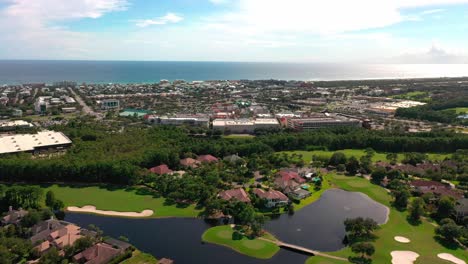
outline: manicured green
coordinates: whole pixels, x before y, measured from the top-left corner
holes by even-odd
[[[248,139],[256,137],[254,135],[244,134],[230,134],[232,135],[227,135],[223,136],[223,138],[230,139]]]
[[[157,259],[155,258],[150,254],[145,253],[138,250],[135,250],[133,253],[132,257],[121,262],[121,264],[155,264],[157,263]]]
[[[429,95],[427,92],[419,91],[413,91],[415,92],[410,92],[403,94],[396,95],[392,96],[392,98],[397,99],[402,99],[418,101],[427,102],[431,100],[430,96]]]
[[[305,162],[310,163],[314,155],[322,157],[329,159],[333,154],[335,152],[340,152],[344,153],[347,158],[353,156],[359,159],[360,158],[366,155],[365,150],[359,149],[343,149],[345,150],[327,151],[320,150],[312,151],[286,151],[283,153],[292,154],[298,154],[302,155]],[[450,154],[428,153],[428,158],[431,160],[442,160],[450,156]],[[386,157],[387,153],[376,152],[372,158],[372,162],[383,161],[387,161]],[[401,162],[404,158],[404,154],[399,152],[398,157],[398,161]]]
[[[456,110],[454,111],[458,114],[461,114],[468,113],[468,107],[455,107],[457,108],[452,108],[446,109],[443,111],[448,110]]]
[[[206,230],[202,236],[202,241],[207,242],[228,247],[242,254],[252,257],[260,259],[268,259],[272,257],[279,251],[279,247],[275,243],[260,239],[259,238],[251,239],[244,237],[239,240],[233,240],[232,238],[233,230],[231,226],[224,225],[226,226],[217,226]],[[264,236],[264,238],[271,240],[275,238],[270,235]]]
[[[407,250],[417,252],[420,256],[414,264],[432,263],[431,264],[448,263],[438,258],[436,254],[443,253],[449,253],[461,259],[468,259],[468,252],[452,245],[445,247],[434,239],[434,234],[435,226],[424,219],[420,225],[411,225],[407,219],[408,213],[399,211],[391,207],[390,203],[392,198],[388,192],[382,187],[372,184],[367,180],[363,178],[343,176],[330,174],[329,179],[333,185],[342,189],[349,191],[361,192],[367,195],[374,200],[386,206],[390,207],[390,214],[389,221],[380,227],[383,227],[375,233],[379,237],[375,242],[376,252],[373,258],[373,263],[391,263],[391,257],[390,253],[395,250]],[[342,263],[341,261],[312,257],[305,263],[312,264]],[[329,253],[337,256],[346,257],[352,254],[348,247],[340,251]],[[411,242],[407,244],[398,243],[394,239],[395,236],[401,236],[409,238]]]
[[[175,205],[165,205],[165,198],[156,198],[144,191],[144,189],[132,188],[125,189],[120,187],[98,186],[77,186],[49,185],[43,186],[45,194],[49,189],[54,192],[56,198],[62,200],[66,206],[77,206],[81,207],[87,205],[92,205],[101,210],[110,210],[122,212],[140,212],[146,209],[150,209],[154,211],[153,217],[197,217],[201,210],[196,210],[194,204],[184,208],[178,207]]]

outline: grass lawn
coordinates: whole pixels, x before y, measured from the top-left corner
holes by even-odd
[[[232,135],[227,135],[223,136],[223,138],[230,139],[248,139],[256,137],[254,135],[246,134],[230,134]]]
[[[442,111],[449,110],[456,110],[454,111],[458,114],[461,114],[468,113],[468,107],[456,107],[458,108],[453,108],[445,109]]]
[[[334,152],[340,152],[344,153],[347,158],[353,156],[359,159],[360,158],[366,155],[365,151],[361,149],[343,149],[345,150],[329,151],[324,151],[320,150],[314,151],[291,151],[279,152],[282,153],[286,153],[290,155],[293,154],[301,154],[304,160],[307,164],[311,162],[314,155],[324,157],[328,159],[332,156]],[[428,153],[428,158],[431,160],[442,160],[451,155],[449,154]],[[373,162],[382,161],[387,161],[386,157],[387,153],[376,152],[372,159]],[[404,158],[404,154],[400,153],[398,156],[398,161],[401,162]]]
[[[44,194],[49,190],[53,191],[57,199],[62,200],[66,206],[77,206],[81,207],[87,205],[93,205],[102,210],[110,210],[122,212],[140,212],[146,209],[150,209],[154,211],[153,217],[197,217],[200,211],[196,209],[193,204],[185,208],[178,207],[175,205],[164,205],[165,198],[155,198],[150,194],[145,193],[142,189],[123,189],[118,187],[112,188],[105,186],[73,186],[51,185],[46,186],[41,186],[44,190]]]
[[[301,200],[299,204],[294,204],[294,208],[296,211],[301,209],[306,206],[318,200],[321,196],[326,190],[330,189],[330,183],[326,174],[324,177],[323,175],[324,180],[323,180],[321,189],[316,191],[313,184],[310,184],[309,190],[312,194],[312,195],[302,200]]]
[[[349,191],[361,192],[367,195],[376,201],[390,207],[390,217],[388,222],[382,226],[382,228],[375,233],[379,237],[375,242],[376,252],[373,258],[373,263],[391,263],[391,251],[398,250],[408,250],[417,252],[420,256],[414,264],[423,264],[427,263],[436,264],[445,264],[449,262],[437,258],[437,254],[442,253],[450,253],[461,259],[468,260],[468,252],[456,247],[452,245],[444,246],[435,240],[434,235],[435,227],[424,219],[420,225],[411,225],[407,220],[407,212],[401,212],[395,209],[390,206],[391,197],[385,189],[379,186],[371,184],[368,180],[357,177],[351,177],[329,174],[329,178],[333,185],[342,189]],[[342,262],[324,258],[310,257],[306,263],[309,264],[315,264],[342,263]],[[406,245],[395,241],[393,236],[403,236],[408,238],[412,241]],[[330,254],[343,257],[351,255],[350,249],[346,248],[342,250]]]
[[[268,259],[274,256],[278,252],[280,248],[274,243],[259,239],[249,239],[244,237],[240,240],[233,240],[232,238],[233,230],[230,226],[227,225],[223,226],[217,226],[206,230],[202,236],[202,240],[205,242],[211,243],[228,247],[242,254],[252,257],[260,259]],[[270,235],[266,235],[265,238],[270,239],[275,239]]]
[[[138,250],[135,250],[133,253],[131,258],[125,260],[120,264],[155,264],[157,263],[157,259],[156,259],[150,254],[145,253]]]
[[[419,91],[415,91],[413,92],[408,92],[408,93],[391,96],[391,98],[398,99],[402,99],[418,101],[427,102],[431,100],[428,93],[427,92]]]

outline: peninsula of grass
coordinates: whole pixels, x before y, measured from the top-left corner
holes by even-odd
[[[131,254],[133,255],[129,258],[120,263],[123,264],[155,264],[157,263],[157,259],[155,258],[150,254],[145,253],[138,250],[136,250]]]
[[[364,193],[374,200],[390,208],[390,213],[388,222],[382,226],[375,234],[379,237],[375,242],[376,251],[372,258],[374,263],[391,263],[391,252],[397,250],[407,250],[416,252],[420,255],[415,263],[443,264],[447,262],[438,258],[436,254],[443,253],[449,253],[461,259],[468,259],[468,252],[457,246],[452,244],[448,245],[444,245],[435,240],[435,227],[425,219],[418,225],[413,225],[409,223],[407,219],[408,213],[399,211],[391,206],[391,196],[384,188],[373,184],[364,178],[343,176],[331,174],[328,176],[331,184],[344,190]],[[343,263],[342,261],[317,257],[312,257],[307,260],[306,264],[318,264]],[[339,251],[328,253],[331,255],[346,257],[353,255],[348,247]],[[409,238],[412,242],[405,244],[400,243],[394,240],[394,236],[401,236]]]
[[[202,237],[202,241],[227,247],[232,249],[242,254],[252,257],[260,259],[268,259],[274,256],[278,252],[280,248],[273,242],[267,240],[274,240],[275,238],[268,234],[263,237],[263,239],[256,238],[254,239],[250,239],[244,236],[242,239],[236,240],[233,239],[233,235],[234,229],[230,226],[226,225],[224,226],[219,226],[213,227],[205,231]]]
[[[361,149],[342,149],[344,150],[328,151],[323,150],[307,151],[291,151],[279,152],[281,153],[285,153],[289,155],[296,154],[301,154],[306,164],[311,163],[313,156],[321,157],[325,159],[329,159],[335,152],[342,152],[348,158],[353,156],[359,159],[366,154],[365,150]],[[443,160],[451,155],[449,154],[431,153],[427,153],[429,160]],[[372,162],[385,161],[389,161],[386,159],[387,153],[376,152],[372,158]],[[397,161],[400,162],[404,159],[404,153],[397,153]]]
[[[84,186],[78,185],[74,186],[53,184],[55,185],[41,185],[40,187],[44,189],[44,194],[49,190],[53,191],[57,199],[63,200],[65,207],[72,206],[76,206],[81,207],[87,205],[92,205],[101,210],[108,210],[122,212],[140,212],[148,209],[154,211],[153,218],[176,217],[197,217],[201,211],[195,208],[195,205],[190,205],[186,207],[181,207],[177,205],[167,205],[164,198],[156,198],[149,192],[142,188],[126,188],[111,186]]]
[[[324,174],[321,189],[315,191],[315,187],[312,183],[309,188],[310,193],[311,191],[311,196],[301,200],[298,204],[294,204],[294,209],[297,211],[314,202],[318,200],[325,191],[331,188],[329,180],[328,181],[329,176],[325,175]]]

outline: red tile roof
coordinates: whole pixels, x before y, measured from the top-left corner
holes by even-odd
[[[282,170],[284,171],[280,171],[279,174],[280,175],[282,180],[285,181],[293,180],[299,183],[304,183],[305,181],[305,179],[301,178],[297,172],[289,171]]]
[[[288,201],[288,197],[281,192],[274,190],[272,190],[266,191],[262,189],[254,189],[253,191],[258,197],[266,199],[275,200]]]
[[[168,166],[164,164],[157,166],[150,169],[151,172],[156,174],[160,174],[159,175],[172,173],[172,169],[171,171]]]
[[[180,162],[181,165],[186,167],[190,167],[194,168],[199,166],[197,165],[201,162],[197,160],[192,158],[187,158],[185,159],[181,159]]]
[[[206,162],[210,163],[213,162],[218,162],[218,158],[215,157],[211,155],[201,155],[199,156],[198,156],[197,160],[201,162]]]
[[[235,199],[239,201],[246,202],[250,202],[250,199],[248,195],[245,191],[244,189],[240,188],[238,189],[236,189],[226,190],[219,193],[219,197],[224,200],[226,200],[228,201],[232,199]]]
[[[120,254],[121,250],[113,248],[113,247],[105,243],[99,243],[95,245],[74,256],[73,259],[78,262],[84,262],[88,264],[99,264],[106,263],[119,254]]]

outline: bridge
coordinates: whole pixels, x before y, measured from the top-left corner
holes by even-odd
[[[279,247],[287,249],[301,253],[314,256],[320,256],[332,259],[344,261],[349,261],[345,258],[339,257],[331,255],[318,251],[310,249],[300,246],[287,243],[283,242],[279,240],[272,240],[265,238],[262,237],[258,239],[261,239],[267,241],[272,242],[279,246]]]

